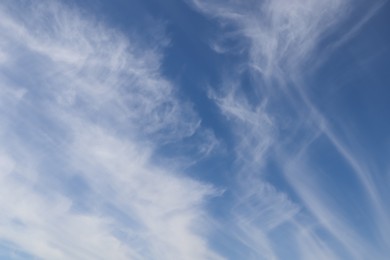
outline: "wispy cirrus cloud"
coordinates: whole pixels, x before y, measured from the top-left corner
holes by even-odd
[[[25,253],[34,257],[49,259],[173,259],[220,259],[208,245],[207,236],[209,229],[204,205],[207,197],[218,194],[213,187],[191,179],[170,168],[163,168],[152,161],[155,150],[160,146],[190,137],[199,148],[199,157],[210,152],[210,141],[215,139],[212,133],[200,128],[200,119],[188,104],[177,99],[174,86],[160,74],[162,49],[156,42],[145,45],[140,36],[134,35],[129,38],[73,8],[55,1],[45,1],[39,4],[23,1],[6,1],[1,4],[0,30],[2,51],[0,80],[1,118],[1,212],[0,238],[3,243],[13,245],[14,254]],[[161,30],[161,40],[165,37]]]
[[[332,39],[332,35],[357,7],[350,1],[246,1],[189,1],[194,8],[218,21],[227,33],[222,35],[210,46],[219,53],[229,55],[229,46],[234,54],[241,53],[242,63],[233,69],[239,72],[230,77],[219,87],[221,91],[211,96],[227,119],[236,136],[235,146],[237,157],[237,180],[240,185],[237,195],[237,205],[248,205],[251,211],[239,210],[233,216],[230,224],[245,235],[243,241],[255,254],[248,253],[246,257],[257,259],[274,259],[281,258],[312,259],[321,257],[325,259],[356,259],[374,256],[379,259],[385,258],[388,236],[381,232],[389,226],[383,215],[388,214],[382,194],[378,194],[378,183],[373,182],[372,173],[360,158],[335,130],[327,118],[314,104],[309,94],[306,77],[324,61],[329,52],[352,38],[356,33],[375,13],[385,2],[377,1],[362,19],[357,19],[356,25],[340,40]],[[322,182],[321,163],[310,162],[312,153],[318,152],[320,142],[324,137],[353,172],[354,188],[370,202],[363,206],[374,214],[368,217],[375,225],[369,228],[374,233],[375,241],[367,238],[366,231],[349,222],[357,207],[348,209],[344,215],[339,213],[345,204],[330,195],[329,186]],[[283,182],[274,188],[269,181],[278,171],[282,172],[288,187]],[[243,71],[250,74],[250,94],[248,95],[248,80],[242,80],[245,75]],[[275,226],[269,225],[268,219],[280,219]],[[273,193],[266,192],[264,185],[272,187]],[[326,158],[329,152],[322,148],[322,156]],[[303,241],[310,241],[312,246],[305,245]],[[330,43],[322,51],[325,41]],[[241,226],[244,218],[247,227]],[[276,229],[280,225],[284,225],[284,229]],[[290,242],[284,245],[281,240]]]
[[[216,33],[210,47],[225,57],[234,57],[234,62],[219,64],[228,77],[223,77],[221,86],[207,90],[211,102],[218,107],[231,138],[226,146],[210,129],[206,129],[190,102],[182,99],[177,89],[187,87],[175,85],[163,75],[164,48],[171,43],[159,22],[148,20],[141,32],[122,32],[79,7],[59,1],[44,1],[38,4],[28,1],[6,1],[0,4],[0,194],[0,256],[5,258],[82,259],[383,259],[388,255],[390,222],[386,219],[390,208],[386,203],[385,179],[373,165],[376,160],[360,145],[353,132],[342,120],[331,120],[316,104],[312,90],[317,88],[308,84],[307,78],[325,63],[332,52],[353,38],[386,2],[378,0],[365,11],[354,12],[364,1],[357,3],[347,0],[280,0],[220,1],[190,0],[186,2],[219,24],[222,33]],[[223,193],[212,185],[191,178],[184,173],[203,159],[210,160],[200,167],[214,169],[213,153],[222,147],[232,163],[227,163],[225,179],[215,183],[224,183]]]

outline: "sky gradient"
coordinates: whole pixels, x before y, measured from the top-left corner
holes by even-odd
[[[380,0],[107,0],[60,1],[2,0],[0,8],[0,259],[260,259],[318,260],[347,259],[388,260],[390,248],[390,3]]]

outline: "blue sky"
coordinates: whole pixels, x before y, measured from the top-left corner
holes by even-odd
[[[389,27],[390,3],[379,0],[247,0],[116,0],[54,1],[3,0],[0,8],[0,259],[327,259],[387,259],[390,254],[390,115],[390,32]]]

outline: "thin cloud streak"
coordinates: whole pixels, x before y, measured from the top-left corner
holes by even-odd
[[[36,257],[48,259],[173,259],[217,259],[221,258],[208,246],[207,235],[210,229],[204,207],[207,198],[219,194],[214,188],[154,164],[151,159],[156,147],[198,134],[199,138],[194,140],[206,153],[210,153],[210,144],[203,144],[203,136],[207,136],[207,140],[214,138],[212,134],[202,134],[198,117],[189,104],[179,101],[175,96],[174,86],[160,74],[161,50],[158,45],[142,46],[135,35],[129,39],[97,22],[91,17],[84,18],[75,10],[56,2],[39,3],[4,2],[1,7],[0,31],[4,53],[1,65],[1,123],[2,158],[0,164],[2,171],[1,187],[2,199],[0,238],[14,245],[17,251],[24,252]]]
[[[250,103],[243,90],[240,81],[240,72],[226,80],[221,92],[212,96],[234,131],[236,136],[237,178],[241,185],[237,197],[237,204],[254,203],[253,198],[247,195],[246,188],[257,182],[268,184],[267,177],[270,173],[266,164],[271,160],[275,160],[284,173],[284,177],[294,192],[293,197],[299,196],[299,200],[287,198],[272,204],[277,209],[272,216],[277,217],[284,211],[286,218],[280,223],[297,228],[295,236],[299,238],[299,258],[310,259],[321,257],[325,259],[339,259],[345,257],[356,259],[373,256],[383,260],[386,253],[380,245],[374,245],[338,214],[338,206],[328,202],[323,189],[316,175],[318,165],[309,165],[305,159],[315,141],[322,136],[328,136],[330,142],[354,171],[366,194],[375,213],[372,221],[377,223],[376,227],[380,235],[378,240],[387,241],[389,237],[379,229],[388,230],[387,212],[377,188],[371,179],[369,171],[356,159],[356,155],[343,143],[332,129],[328,121],[313,104],[307,94],[307,87],[303,76],[311,63],[319,65],[318,61],[324,61],[318,48],[322,42],[329,37],[337,26],[348,18],[348,14],[354,7],[351,1],[336,0],[331,1],[251,1],[244,3],[240,1],[194,1],[189,1],[194,8],[218,21],[225,28],[231,28],[228,36],[222,35],[219,41],[223,43],[225,37],[235,38],[246,55],[244,63],[240,68],[246,67],[251,74],[254,87],[253,92],[258,100],[256,104]],[[266,222],[255,222],[250,212],[241,212],[242,218],[246,219],[251,228],[236,227],[244,233],[248,233],[246,244],[253,244],[255,240],[248,230],[266,230]],[[384,2],[379,2],[360,20],[341,41],[348,41],[382,6]],[[328,239],[318,236],[315,230],[307,232],[306,224],[307,218],[318,224],[318,229],[329,233],[342,244],[342,250]],[[278,248],[278,243],[274,241],[269,231],[260,236],[267,246]],[[217,42],[210,44],[212,48],[223,54],[228,53],[228,45],[221,45]],[[270,203],[283,193],[275,188],[275,197],[261,196]],[[302,241],[307,239],[315,242],[315,249],[303,246]],[[298,209],[301,202],[304,210],[289,214],[289,204]],[[230,224],[239,226],[239,221],[233,218]],[[288,166],[302,164],[299,168],[292,170]],[[263,205],[259,205],[257,211],[261,217]],[[280,248],[269,252],[283,252]],[[278,257],[273,253],[269,253],[268,257]],[[282,111],[280,107],[287,107],[287,111]],[[336,42],[333,46],[339,46],[340,42]],[[237,52],[233,47],[232,52]],[[325,51],[325,55],[331,54]]]
[[[356,4],[349,0],[250,0],[245,2],[237,0],[186,0],[190,5],[220,24],[223,33],[209,46],[221,55],[240,55],[240,63],[224,69],[231,71],[218,88],[208,88],[209,98],[219,109],[232,136],[232,169],[225,169],[232,173],[230,186],[221,189],[184,175],[185,169],[209,158],[224,145],[210,129],[206,129],[190,103],[179,99],[175,85],[162,75],[164,48],[169,42],[162,28],[152,21],[143,28],[153,27],[153,40],[145,42],[143,35],[133,33],[128,36],[100,22],[93,16],[58,1],[45,1],[39,4],[28,1],[6,1],[0,4],[0,141],[0,239],[9,252],[0,251],[0,255],[24,254],[47,259],[285,259],[385,259],[390,241],[389,209],[379,183],[368,163],[370,155],[357,151],[343,136],[354,134],[347,129],[342,133],[315,104],[311,98],[305,77],[319,67],[334,50],[348,41],[378,12],[385,2],[379,1],[339,40],[331,40],[340,24],[348,20]],[[332,151],[348,172],[344,176],[357,193],[348,205],[350,197],[335,195],[341,188],[325,181],[328,168],[316,156],[327,158]],[[220,199],[223,216],[207,212],[215,196]],[[351,215],[358,211],[355,202],[365,213],[360,223]],[[321,149],[324,143],[333,151]],[[328,48],[321,47],[325,41],[330,43]]]

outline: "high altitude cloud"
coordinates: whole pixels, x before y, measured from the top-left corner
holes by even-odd
[[[165,62],[165,49],[177,35],[170,40],[157,20],[138,21],[144,30],[119,31],[113,21],[103,21],[87,10],[63,1],[4,0],[0,7],[0,258],[91,259],[386,259],[390,245],[389,208],[381,181],[385,182],[369,163],[372,156],[354,144],[353,131],[348,126],[329,119],[313,100],[313,87],[307,79],[326,62],[335,50],[353,38],[386,1],[375,1],[374,5],[364,1],[336,0],[182,0],[220,26],[211,39],[203,39],[220,55],[234,62],[216,63],[221,74],[220,86],[207,88],[209,103],[219,109],[220,128],[226,127],[227,136],[216,136],[211,129],[207,129],[191,103],[191,97],[182,98],[179,85],[173,83],[163,74]],[[219,164],[231,165],[221,170],[230,176],[221,182],[226,186],[217,189],[212,176],[209,184],[190,177],[184,171],[205,158],[208,164],[189,169],[197,178],[198,170]],[[225,148],[222,163],[210,156],[221,147]],[[360,6],[371,6],[366,11],[355,12]]]
[[[344,0],[321,1],[317,0],[275,1],[208,1],[194,0],[189,2],[194,8],[218,21],[224,31],[210,46],[220,54],[241,54],[243,62],[230,70],[238,71],[235,76],[230,75],[211,96],[234,130],[236,138],[237,180],[240,185],[230,225],[235,227],[230,235],[238,240],[248,253],[241,253],[240,258],[267,259],[315,259],[384,258],[389,237],[382,232],[389,227],[383,194],[378,193],[378,184],[373,181],[371,172],[345,142],[311,100],[305,78],[330,55],[330,51],[349,40],[375,13],[384,2],[378,0],[343,38],[334,41],[331,36],[356,8],[352,1]],[[339,199],[329,193],[332,188],[329,183],[322,182],[324,166],[314,160],[312,154],[317,153],[321,156],[327,156],[327,152],[318,152],[318,142],[324,142],[331,146],[341,159],[353,172],[351,180],[360,182],[354,186],[370,202],[364,205],[373,215],[369,217],[377,224],[373,227],[375,240],[372,241],[347,218],[349,214],[353,215],[356,209],[350,208],[344,213]],[[275,174],[275,168],[282,173],[292,191],[287,192],[271,185],[267,180]],[[250,96],[244,84],[248,85],[245,72],[250,75]],[[330,42],[324,50],[320,48],[325,40]]]
[[[203,208],[206,196],[215,195],[215,190],[211,187],[154,164],[151,159],[156,147],[189,137],[208,153],[211,148],[201,140],[205,136],[210,140],[215,137],[199,128],[200,119],[188,104],[177,99],[174,86],[160,74],[161,47],[153,42],[143,45],[140,36],[133,35],[129,38],[99,22],[95,18],[56,1],[3,1],[0,10],[1,59],[0,92],[1,127],[0,186],[0,240],[10,245],[4,255],[27,255],[47,259],[217,259],[217,255],[210,250],[205,236],[208,229],[206,223],[207,215]],[[165,37],[161,30],[161,40]]]

